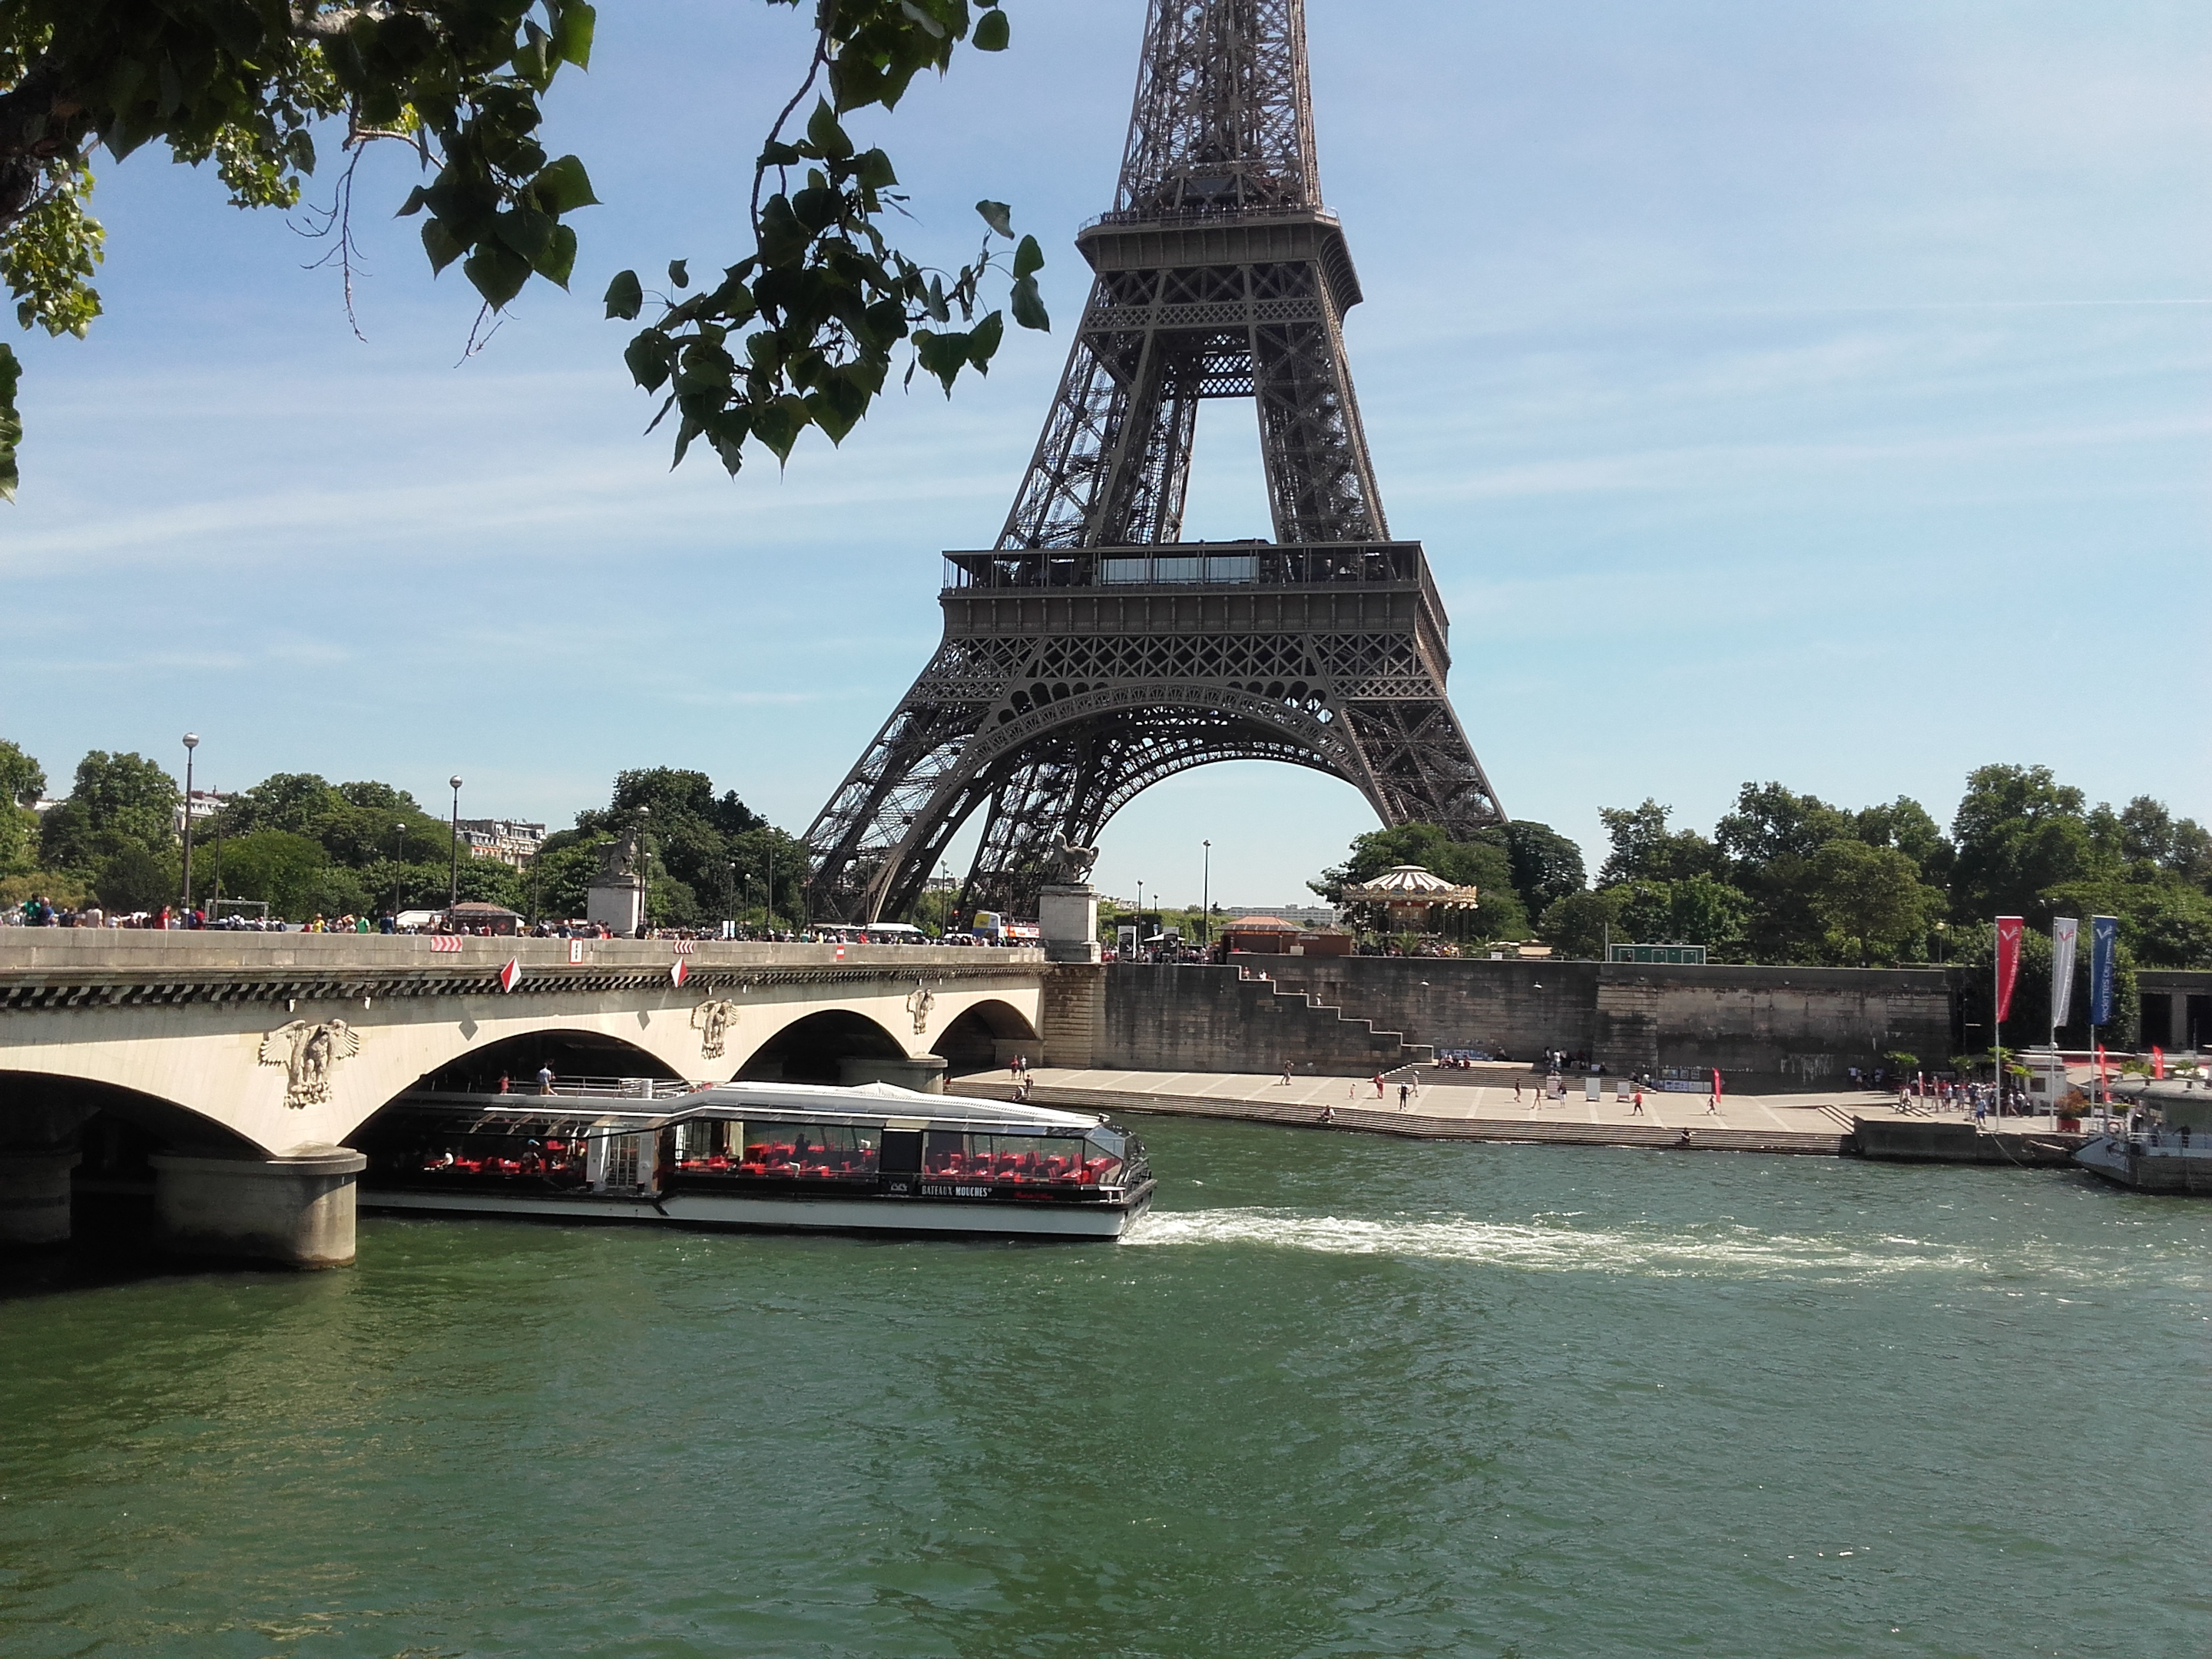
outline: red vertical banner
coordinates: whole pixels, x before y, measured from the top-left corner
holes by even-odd
[[[2152,1075],[2154,1079],[2162,1080],[2166,1078],[2166,1056],[2162,1048],[2154,1045],[2151,1048],[2152,1063]]]
[[[1998,917],[1996,922],[1996,1021],[2000,1024],[2008,1019],[2019,972],[2024,925],[2022,917]],[[1993,1033],[1992,1049],[1998,1046],[2000,1039]]]

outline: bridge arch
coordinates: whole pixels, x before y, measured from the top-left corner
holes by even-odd
[[[736,1075],[742,1080],[838,1083],[848,1080],[847,1062],[897,1062],[908,1059],[907,1049],[888,1029],[867,1015],[848,1008],[817,1009],[785,1024],[747,1057]]]
[[[1042,1056],[1040,1036],[1032,1022],[1018,1009],[1002,1000],[988,999],[976,1002],[950,1022],[933,1046],[932,1052],[946,1060],[950,1074],[957,1075],[993,1069],[1008,1063],[1016,1054],[1035,1060]]]

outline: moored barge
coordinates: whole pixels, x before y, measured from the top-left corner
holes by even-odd
[[[476,1216],[535,1216],[712,1228],[986,1235],[1032,1238],[1116,1238],[1149,1207],[1154,1184],[1140,1141],[1097,1115],[923,1094],[879,1083],[854,1087],[739,1083],[705,1087],[660,1100],[418,1093],[396,1103],[369,1126],[360,1146],[370,1160],[357,1192],[362,1209]]]

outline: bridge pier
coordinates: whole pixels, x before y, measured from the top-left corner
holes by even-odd
[[[71,1237],[71,1173],[82,1159],[74,1146],[33,1150],[0,1151],[0,1249],[65,1243]]]
[[[265,1260],[301,1268],[339,1267],[356,1260],[356,1177],[368,1164],[364,1155],[349,1148],[332,1147],[270,1160],[246,1160],[173,1153],[154,1154],[157,1236],[165,1248],[182,1254]]]
[[[840,1062],[839,1083],[845,1087],[881,1082],[924,1093],[944,1094],[948,1062],[939,1055],[927,1054],[916,1057],[848,1057]]]

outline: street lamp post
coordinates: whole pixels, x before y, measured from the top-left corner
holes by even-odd
[[[394,884],[392,903],[392,914],[395,921],[401,909],[401,886],[404,860],[404,824],[395,824]]]
[[[767,843],[764,925],[772,939],[774,933],[775,914],[774,842],[771,836]]]
[[[1136,941],[1139,961],[1142,959],[1146,942],[1143,929],[1145,916],[1143,900],[1143,884],[1140,878],[1136,881],[1136,928],[1138,938]]]
[[[192,811],[194,752],[200,740],[196,734],[188,732],[181,738],[187,755],[187,773],[184,794],[183,854],[182,871],[183,881],[183,910],[188,919],[191,908],[192,882],[193,823]]]
[[[453,925],[453,911],[458,902],[458,856],[459,849],[458,805],[459,793],[464,781],[460,775],[454,775],[448,780],[453,793],[450,860],[449,900],[447,921],[449,927]]]
[[[1210,946],[1211,941],[1210,873],[1210,856],[1211,842],[1209,839],[1202,842],[1203,860],[1201,921],[1201,944]]]
[[[641,804],[636,811],[639,842],[640,912],[635,937],[642,939],[649,934],[650,867],[649,834],[649,806]]]

